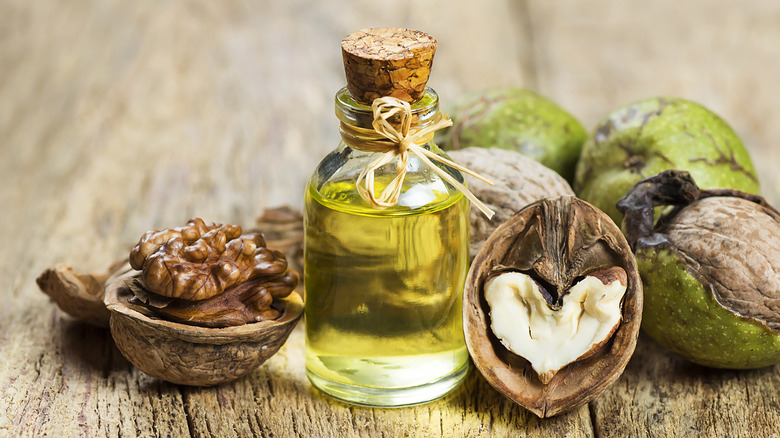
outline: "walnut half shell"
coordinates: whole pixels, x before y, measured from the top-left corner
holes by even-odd
[[[254,370],[279,350],[303,314],[303,301],[295,291],[283,298],[275,299],[272,306],[281,314],[277,319],[221,328],[200,327],[171,321],[159,317],[145,307],[131,303],[138,279],[137,274],[129,274],[108,286],[105,295],[105,303],[111,312],[110,329],[116,345],[125,357],[136,367],[150,376],[174,383],[195,386],[210,386],[234,380]]]
[[[464,295],[464,329],[467,347],[476,366],[489,383],[507,397],[541,417],[549,417],[578,407],[598,397],[623,371],[634,351],[640,327],[642,306],[642,286],[635,259],[623,234],[607,215],[586,202],[570,196],[553,199],[544,199],[529,205],[510,218],[493,232],[475,258],[468,273]],[[500,338],[491,328],[491,308],[486,297],[486,284],[493,278],[508,272],[518,272],[531,277],[542,299],[535,299],[523,310],[530,315],[517,315],[517,320],[534,319],[540,322],[525,325],[528,331],[549,329],[556,336],[570,336],[560,327],[541,327],[548,321],[556,321],[562,318],[534,317],[534,311],[551,312],[562,311],[579,284],[591,277],[596,278],[595,289],[611,284],[616,277],[626,284],[621,304],[609,312],[620,312],[617,326],[608,325],[594,330],[605,335],[586,345],[584,352],[570,355],[564,362],[550,369],[535,369],[531,362],[513,351],[526,351],[525,347],[510,349],[504,346],[513,340]],[[547,346],[542,343],[531,347],[534,355]],[[580,312],[568,312],[569,316],[582,318],[587,309]],[[561,348],[567,342],[555,342],[553,348]]]

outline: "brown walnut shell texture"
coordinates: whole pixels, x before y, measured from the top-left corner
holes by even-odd
[[[111,333],[117,346],[122,353],[134,366],[150,376],[177,384],[196,386],[208,386],[232,381],[253,371],[280,349],[303,314],[303,301],[295,291],[287,297],[275,300],[273,305],[280,314],[277,319],[236,326],[217,328],[202,327],[179,323],[160,318],[144,307],[131,302],[137,283],[137,273],[132,273],[108,285],[105,296],[105,302],[112,314],[110,324]]]
[[[574,192],[564,178],[554,171],[516,151],[493,148],[471,147],[448,152],[453,161],[471,170],[492,180],[495,184],[491,185],[473,177],[464,174],[470,191],[481,201],[494,210],[495,214],[490,220],[477,208],[472,206],[470,216],[470,258],[474,258],[479,250],[494,230],[526,205],[544,198],[557,198],[561,196],[574,196]]]
[[[761,321],[776,332],[780,334],[780,251],[777,243],[780,220],[780,214],[748,200],[737,197],[707,197],[699,200],[681,211],[665,228],[670,240],[689,257],[697,262],[702,274],[708,281],[717,300],[727,308],[740,315]]]
[[[606,214],[584,201],[573,197],[565,196],[554,199],[543,199],[527,206],[496,229],[474,259],[467,277],[464,295],[464,330],[468,349],[475,364],[487,381],[504,395],[540,417],[550,417],[576,408],[598,397],[621,375],[634,351],[641,323],[642,285],[631,248],[620,230]],[[484,297],[484,283],[491,274],[502,271],[520,271],[540,280],[560,295],[582,276],[614,265],[623,268],[627,275],[627,288],[622,304],[621,323],[608,342],[588,358],[564,366],[546,386],[537,377],[529,362],[506,349],[490,330],[490,309]]]

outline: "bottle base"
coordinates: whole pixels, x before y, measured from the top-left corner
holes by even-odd
[[[417,386],[398,388],[379,388],[351,385],[326,379],[306,369],[307,377],[314,386],[327,395],[341,401],[353,404],[371,407],[403,407],[421,404],[433,401],[444,396],[459,386],[464,380],[469,370],[470,362],[466,361],[463,365],[448,375],[429,383]]]

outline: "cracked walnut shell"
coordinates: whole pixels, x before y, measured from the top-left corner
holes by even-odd
[[[642,286],[635,259],[623,234],[607,215],[586,202],[570,196],[554,199],[544,199],[528,205],[497,228],[490,236],[473,261],[466,280],[464,296],[464,330],[467,347],[476,366],[488,382],[504,395],[540,417],[549,417],[574,409],[598,397],[624,370],[635,348],[640,326],[642,306]],[[521,310],[508,317],[498,314],[507,310],[509,303],[501,301],[494,309],[489,302],[502,293],[490,292],[491,281],[509,274],[521,274],[530,281],[513,280],[509,286],[516,289],[509,297]],[[508,336],[505,321],[511,321]],[[578,308],[567,311],[572,303]],[[586,296],[595,292],[595,300]]]
[[[84,274],[75,272],[71,266],[63,263],[59,263],[47,269],[37,278],[36,282],[40,289],[52,299],[62,311],[78,320],[94,326],[106,328],[109,326],[110,314],[103,301],[106,286],[122,275],[132,270],[125,258],[113,263],[105,272]]]
[[[716,368],[739,369],[759,368],[780,362],[780,212],[759,196],[728,189],[701,190],[689,172],[677,170],[668,170],[639,181],[616,205],[624,215],[623,226],[628,240],[634,249],[645,291],[643,331],[665,348],[697,364]],[[662,209],[658,220],[654,222],[654,211]]]

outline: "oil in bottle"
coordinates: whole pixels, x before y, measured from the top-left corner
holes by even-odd
[[[462,292],[469,261],[469,202],[464,195],[416,156],[410,157],[404,167],[405,174],[398,199],[393,205],[378,208],[358,192],[358,181],[362,171],[374,163],[379,153],[366,151],[342,141],[338,148],[324,158],[309,181],[305,196],[304,282],[306,293],[306,368],[308,377],[317,388],[332,396],[352,403],[375,406],[402,406],[430,401],[447,393],[462,381],[468,369],[468,355],[462,334]],[[336,94],[336,112],[343,128],[371,129],[373,116],[370,102],[360,102],[357,97],[367,90],[382,96],[380,79],[351,80],[348,72],[348,85],[358,81],[358,92],[348,86]],[[369,29],[372,47],[359,53],[370,63],[381,62],[388,52],[401,47],[408,48],[419,42],[419,33],[398,29]],[[438,113],[438,95],[423,84],[422,95],[411,103],[410,113],[417,129],[435,120]],[[397,158],[375,169],[373,184],[376,192],[382,192],[397,177],[400,164]],[[432,56],[432,48],[425,46],[422,55],[414,50],[395,65],[410,65],[408,61]],[[437,163],[440,169],[459,182],[463,181],[462,174],[453,168]],[[422,147],[435,154],[443,154],[430,139]]]

